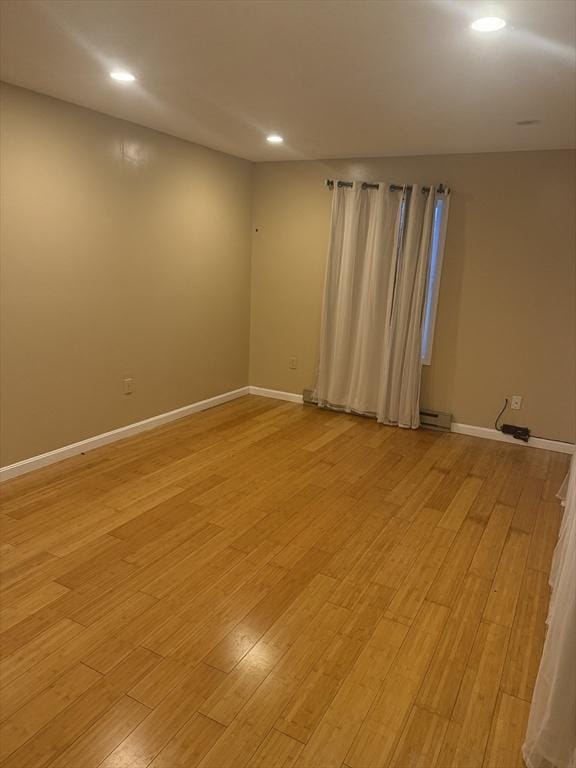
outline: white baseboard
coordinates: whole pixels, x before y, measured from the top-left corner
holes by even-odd
[[[0,482],[8,480],[29,472],[63,460],[156,427],[161,425],[216,406],[249,394],[249,387],[244,387],[236,390],[227,392],[142,421],[131,424],[37,456],[0,468]]]
[[[293,393],[258,387],[250,386],[249,389],[249,394],[259,396],[283,400],[296,403],[303,403],[303,398],[301,394]]]
[[[495,429],[456,423],[452,423],[451,428],[452,432],[476,437],[486,439],[510,443],[517,445],[536,448],[569,454],[575,453],[575,445],[571,443],[535,437],[531,437],[527,443],[516,439],[510,435],[505,434]]]
[[[531,437],[528,443],[518,440],[495,429],[456,423],[452,423],[451,432],[492,440],[511,443],[517,445],[570,454],[575,452],[576,446],[571,443],[535,437]],[[249,394],[278,399],[298,403],[303,403],[303,397],[299,394],[258,387],[249,386]]]
[[[116,429],[4,467],[0,467],[0,482],[8,480],[74,456],[187,416],[200,411],[205,410],[249,394],[297,403],[303,403],[303,396],[299,394],[252,386],[248,386],[212,397],[157,416]],[[452,432],[488,439],[570,454],[575,452],[575,444],[540,438],[531,438],[527,444],[517,440],[494,429],[456,423],[452,423],[451,428]]]

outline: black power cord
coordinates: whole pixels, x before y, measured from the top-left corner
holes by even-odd
[[[499,431],[503,431],[502,430],[498,425],[498,423],[502,415],[506,409],[508,405],[508,398],[505,398],[505,400],[504,405],[496,418],[495,423],[495,429]]]
[[[516,439],[526,442],[528,442],[530,437],[530,430],[526,427],[507,424],[504,424],[500,427],[498,423],[502,415],[508,406],[508,398],[505,398],[504,404],[495,421],[495,429],[503,433],[510,435]]]

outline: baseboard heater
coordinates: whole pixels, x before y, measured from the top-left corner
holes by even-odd
[[[303,396],[303,403],[306,405],[316,405],[317,401],[315,397],[312,389],[304,389],[302,394]]]
[[[421,427],[431,429],[442,431],[451,431],[452,414],[437,411],[429,409],[420,409],[420,417]]]

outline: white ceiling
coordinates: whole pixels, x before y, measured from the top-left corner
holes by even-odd
[[[576,122],[576,3],[571,0],[510,0],[496,3],[467,0],[1,0],[0,74],[3,80],[253,160],[316,158],[564,148],[575,144]],[[470,20],[487,14],[506,17],[508,25],[502,32],[482,35],[469,29]],[[138,82],[130,86],[115,84],[107,75],[116,66],[135,72]],[[286,137],[283,146],[268,145],[263,137],[274,130]],[[541,120],[539,125],[519,127],[517,120]]]

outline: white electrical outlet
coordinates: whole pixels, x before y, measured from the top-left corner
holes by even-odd
[[[520,410],[522,405],[522,396],[518,395],[512,395],[511,397],[511,401],[510,406],[512,410]]]
[[[294,356],[293,356],[289,358],[289,368],[292,369],[297,369],[297,358]]]
[[[124,395],[128,395],[133,393],[133,378],[129,377],[125,378],[123,382],[124,386]]]

